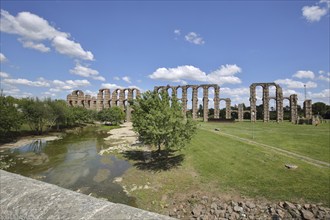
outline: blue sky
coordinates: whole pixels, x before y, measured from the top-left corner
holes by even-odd
[[[100,88],[137,87],[144,91],[152,89],[155,85],[212,84],[220,84],[220,98],[231,98],[233,104],[244,103],[249,104],[249,85],[256,82],[276,82],[282,86],[285,96],[297,93],[300,105],[304,99],[304,84],[307,88],[307,98],[329,104],[329,71],[329,12],[330,0],[307,1],[111,1],[11,1],[1,0],[1,50],[0,54],[1,68],[1,86],[5,95],[19,97],[34,96],[64,99],[72,90],[81,89],[87,94],[95,95]]]

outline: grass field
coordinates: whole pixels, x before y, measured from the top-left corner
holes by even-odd
[[[320,124],[319,126],[303,125],[295,125],[289,122],[277,123],[268,123],[258,122],[254,123],[248,122],[239,122],[235,123],[200,123],[201,127],[209,130],[213,130],[216,128],[220,128],[221,132],[252,140],[254,135],[254,141],[290,151],[296,153],[318,160],[324,161],[330,163],[330,123]]]
[[[250,197],[264,197],[268,199],[277,200],[301,201],[323,202],[329,205],[330,194],[329,187],[330,168],[320,168],[306,163],[302,161],[271,152],[264,148],[248,144],[226,137],[220,136],[212,132],[200,129],[189,147],[184,150],[187,157],[187,162],[191,164],[202,177],[202,181],[212,181],[219,185],[220,189],[226,191],[234,190]],[[294,164],[299,166],[296,170],[290,170],[285,168],[285,164]]]
[[[134,165],[124,176],[123,184],[127,186],[134,184],[142,185],[148,182],[155,187],[156,191],[135,191],[131,194],[137,197],[138,203],[141,208],[158,211],[162,195],[173,196],[180,194],[187,194],[196,191],[221,195],[238,195],[250,198],[261,198],[273,201],[289,201],[303,203],[321,203],[330,206],[330,167],[319,167],[298,159],[284,155],[260,146],[215,133],[213,128],[220,128],[221,132],[226,132],[247,139],[252,139],[251,123],[244,122],[231,124],[205,123],[200,123],[197,133],[190,143],[181,151],[175,153],[184,155],[184,159],[180,165],[170,170],[157,172],[150,170],[142,170]],[[317,159],[329,162],[329,123],[317,127],[313,126],[293,125],[286,123],[279,124],[275,123],[254,123],[254,141],[271,145]],[[296,164],[298,169],[287,169],[284,164]]]

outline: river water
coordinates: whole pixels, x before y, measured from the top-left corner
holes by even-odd
[[[135,198],[127,196],[122,187],[113,180],[117,177],[120,177],[132,165],[127,161],[119,158],[114,155],[100,155],[98,152],[106,147],[103,138],[109,136],[104,132],[97,132],[95,127],[90,126],[79,130],[74,133],[66,135],[63,139],[45,142],[41,141],[36,141],[30,144],[13,149],[3,150],[0,153],[1,168],[8,171],[26,176],[63,187],[72,190],[99,198],[104,198],[112,202],[125,204],[136,207]]]

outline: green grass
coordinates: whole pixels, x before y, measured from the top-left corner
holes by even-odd
[[[305,125],[295,125],[288,122],[278,123],[268,123],[258,122],[254,123],[248,122],[238,122],[236,123],[200,123],[201,127],[210,130],[214,130],[214,128],[219,128],[222,132],[234,135],[242,138],[251,139],[254,135],[254,141],[290,151],[296,153],[318,160],[324,161],[330,163],[330,123],[320,124],[319,126]]]
[[[201,192],[201,195],[208,195],[228,198],[240,195],[250,198],[261,199],[266,199],[273,202],[286,201],[301,203],[322,203],[330,207],[330,167],[319,167],[293,157],[288,157],[273,150],[220,134],[213,129],[218,128],[223,132],[247,139],[252,139],[252,123],[246,122],[229,124],[217,123],[202,123],[198,125],[197,133],[189,144],[182,150],[176,153],[184,155],[184,160],[180,166],[167,171],[154,172],[141,170],[133,166],[123,177],[123,184],[127,186],[134,184],[142,185],[149,181],[154,190],[135,191],[131,194],[137,198],[138,206],[152,211],[161,212],[162,200],[162,195],[167,195],[170,201],[180,202],[180,197],[188,196],[195,192]],[[329,162],[329,124],[323,124],[316,127],[309,125],[293,125],[289,123],[268,123],[256,122],[254,126],[254,141],[280,148],[323,161]],[[287,169],[284,164],[297,164],[297,169]]]
[[[194,167],[197,172],[201,175],[202,182],[213,182],[218,185],[221,191],[234,191],[250,197],[262,197],[273,200],[305,201],[310,202],[322,202],[329,206],[330,202],[330,193],[329,189],[330,179],[330,168],[321,168],[311,165],[299,160],[283,156],[272,151],[268,151],[264,148],[244,143],[234,139],[222,136],[210,131],[199,129],[197,134],[193,139],[190,145],[183,151],[186,155],[186,163]],[[288,163],[298,165],[298,169],[290,170],[284,167]],[[261,124],[257,130],[261,129]]]

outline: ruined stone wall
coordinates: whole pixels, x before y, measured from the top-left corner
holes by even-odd
[[[140,95],[140,91],[135,88],[126,88],[122,89],[116,89],[111,93],[110,89],[100,89],[96,97],[92,97],[91,95],[86,95],[80,90],[74,90],[71,94],[67,95],[67,103],[69,106],[78,107],[76,106],[87,108],[85,109],[95,110],[99,111],[103,109],[107,109],[113,106],[118,106],[122,108],[126,113],[126,120],[130,122],[131,116],[131,109],[128,103],[132,100]],[[125,97],[125,91],[127,91],[127,97]]]
[[[304,117],[307,119],[312,119],[312,100],[305,100],[303,104],[304,113]]]
[[[282,122],[284,113],[283,112],[283,100],[284,100],[282,88],[277,84],[273,83],[254,83],[250,85],[250,101],[251,121],[256,121],[257,114],[256,105],[257,98],[256,97],[256,88],[257,86],[261,86],[263,90],[262,105],[263,103],[263,121],[265,122],[269,122],[270,120],[269,107],[269,102],[271,98],[275,99],[276,103],[276,121],[278,122]],[[293,95],[292,97],[290,96],[291,119],[291,121],[296,120],[297,118],[297,95]],[[271,86],[275,86],[276,88],[276,97],[269,97],[269,87]]]
[[[219,107],[220,97],[219,99],[220,88],[218,85],[214,84],[204,84],[200,85],[196,85],[174,86],[169,86],[171,85],[163,86],[156,86],[154,87],[154,91],[158,92],[163,91],[168,91],[169,88],[172,88],[172,96],[176,96],[177,99],[182,101],[182,110],[185,116],[187,111],[188,101],[189,101],[191,101],[192,105],[192,117],[193,119],[197,119],[198,115],[197,116],[198,108],[198,89],[201,88],[203,89],[203,121],[208,121],[208,102],[209,94],[208,89],[213,87],[214,89],[214,118],[219,118],[219,115],[220,111]],[[192,99],[188,100],[188,96],[187,91],[190,88],[192,88]],[[177,95],[177,89],[178,89],[181,88],[182,90],[182,98],[178,98]]]
[[[298,116],[297,105],[298,101],[297,94],[293,94],[291,95],[290,96],[290,108],[291,114],[290,121],[293,123],[297,123]]]

